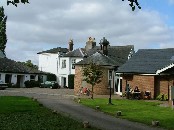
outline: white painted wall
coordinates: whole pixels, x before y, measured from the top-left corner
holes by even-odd
[[[26,87],[25,86],[24,82],[28,80],[30,80],[30,75],[35,75],[35,81],[38,81],[38,75],[34,74],[24,74],[10,73],[0,73],[1,77],[0,75],[1,79],[0,80],[3,80],[1,81],[5,82],[5,78],[6,74],[8,74],[12,75],[11,79],[11,83],[16,84],[17,82],[17,76],[21,75],[19,76],[21,76],[20,82],[20,86],[22,87]],[[45,80],[46,77],[47,76],[43,76]]]
[[[57,74],[57,68],[58,54],[44,53],[40,54],[39,55],[39,69],[40,71],[49,72],[55,74]]]
[[[83,60],[83,58],[75,57],[63,57],[59,56],[59,54],[43,53],[41,54],[39,54],[39,70],[46,72],[49,72],[55,74],[57,77],[57,81],[63,88],[64,84],[64,78],[66,78],[66,86],[68,86],[68,75],[73,74],[75,74],[75,69],[72,69],[72,60],[75,59],[76,59],[76,63],[82,60]],[[66,60],[66,68],[62,68],[62,61],[65,60]]]

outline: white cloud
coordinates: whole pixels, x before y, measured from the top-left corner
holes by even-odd
[[[8,16],[7,29],[8,41],[6,51],[8,57],[11,58],[24,61],[30,59],[37,63],[37,52],[59,46],[66,47],[69,39],[72,38],[74,39],[75,47],[84,47],[87,39],[90,36],[95,37],[97,42],[104,36],[110,41],[111,45],[119,45],[134,44],[136,49],[143,48],[158,48],[168,46],[172,47],[173,37],[174,32],[172,27],[166,25],[163,20],[159,12],[148,10],[143,9],[132,12],[130,6],[125,2],[120,1],[92,0],[61,0],[57,1],[49,0],[30,0],[30,5],[21,5],[20,4],[18,8],[11,6],[5,8]]]

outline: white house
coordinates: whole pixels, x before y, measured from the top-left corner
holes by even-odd
[[[80,49],[73,50],[73,42],[71,39],[69,42],[69,48],[60,48],[62,47],[55,48],[45,51],[44,51],[37,53],[39,56],[39,69],[40,71],[52,73],[56,75],[57,76],[57,80],[59,84],[63,87],[67,86],[68,88],[68,76],[72,74],[75,74],[75,67],[76,66],[72,65],[78,62],[83,59],[84,53],[83,55],[82,49],[78,48]]]

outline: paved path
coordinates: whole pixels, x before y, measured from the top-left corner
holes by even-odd
[[[37,88],[31,89],[24,88],[26,89],[9,89],[0,91],[0,96],[3,95],[25,96],[30,97],[36,98],[36,99],[45,106],[53,110],[55,110],[66,115],[67,116],[71,117],[81,122],[85,121],[89,121],[90,124],[103,130],[163,130],[163,129],[155,127],[148,126],[140,123],[132,122],[122,119],[107,115],[103,113],[87,107],[83,106],[80,104],[74,102],[73,100],[74,96],[72,90],[66,89],[57,89],[53,90],[49,89],[41,89]]]

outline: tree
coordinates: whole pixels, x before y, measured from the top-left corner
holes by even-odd
[[[7,41],[6,28],[7,15],[6,17],[4,13],[4,8],[2,7],[0,7],[0,49],[4,54],[5,52],[6,45]]]
[[[29,3],[29,1],[27,0],[7,0],[7,5],[12,4],[16,6],[17,8],[17,4],[21,3],[26,4],[24,3]]]
[[[133,12],[135,9],[135,4],[140,10],[141,8],[141,7],[138,2],[138,0],[127,0],[131,3],[129,4],[131,7]],[[123,1],[125,0],[121,0]]]
[[[38,66],[33,64],[31,61],[32,60],[28,60],[25,62],[21,62],[22,64],[29,67],[34,69],[38,69]]]
[[[93,99],[93,87],[97,84],[101,82],[101,79],[103,75],[103,71],[102,73],[101,68],[100,66],[95,64],[96,63],[91,62],[90,64],[84,67],[83,68],[83,73],[84,79],[83,80],[90,84],[91,84],[92,88],[92,92],[91,99]]]

